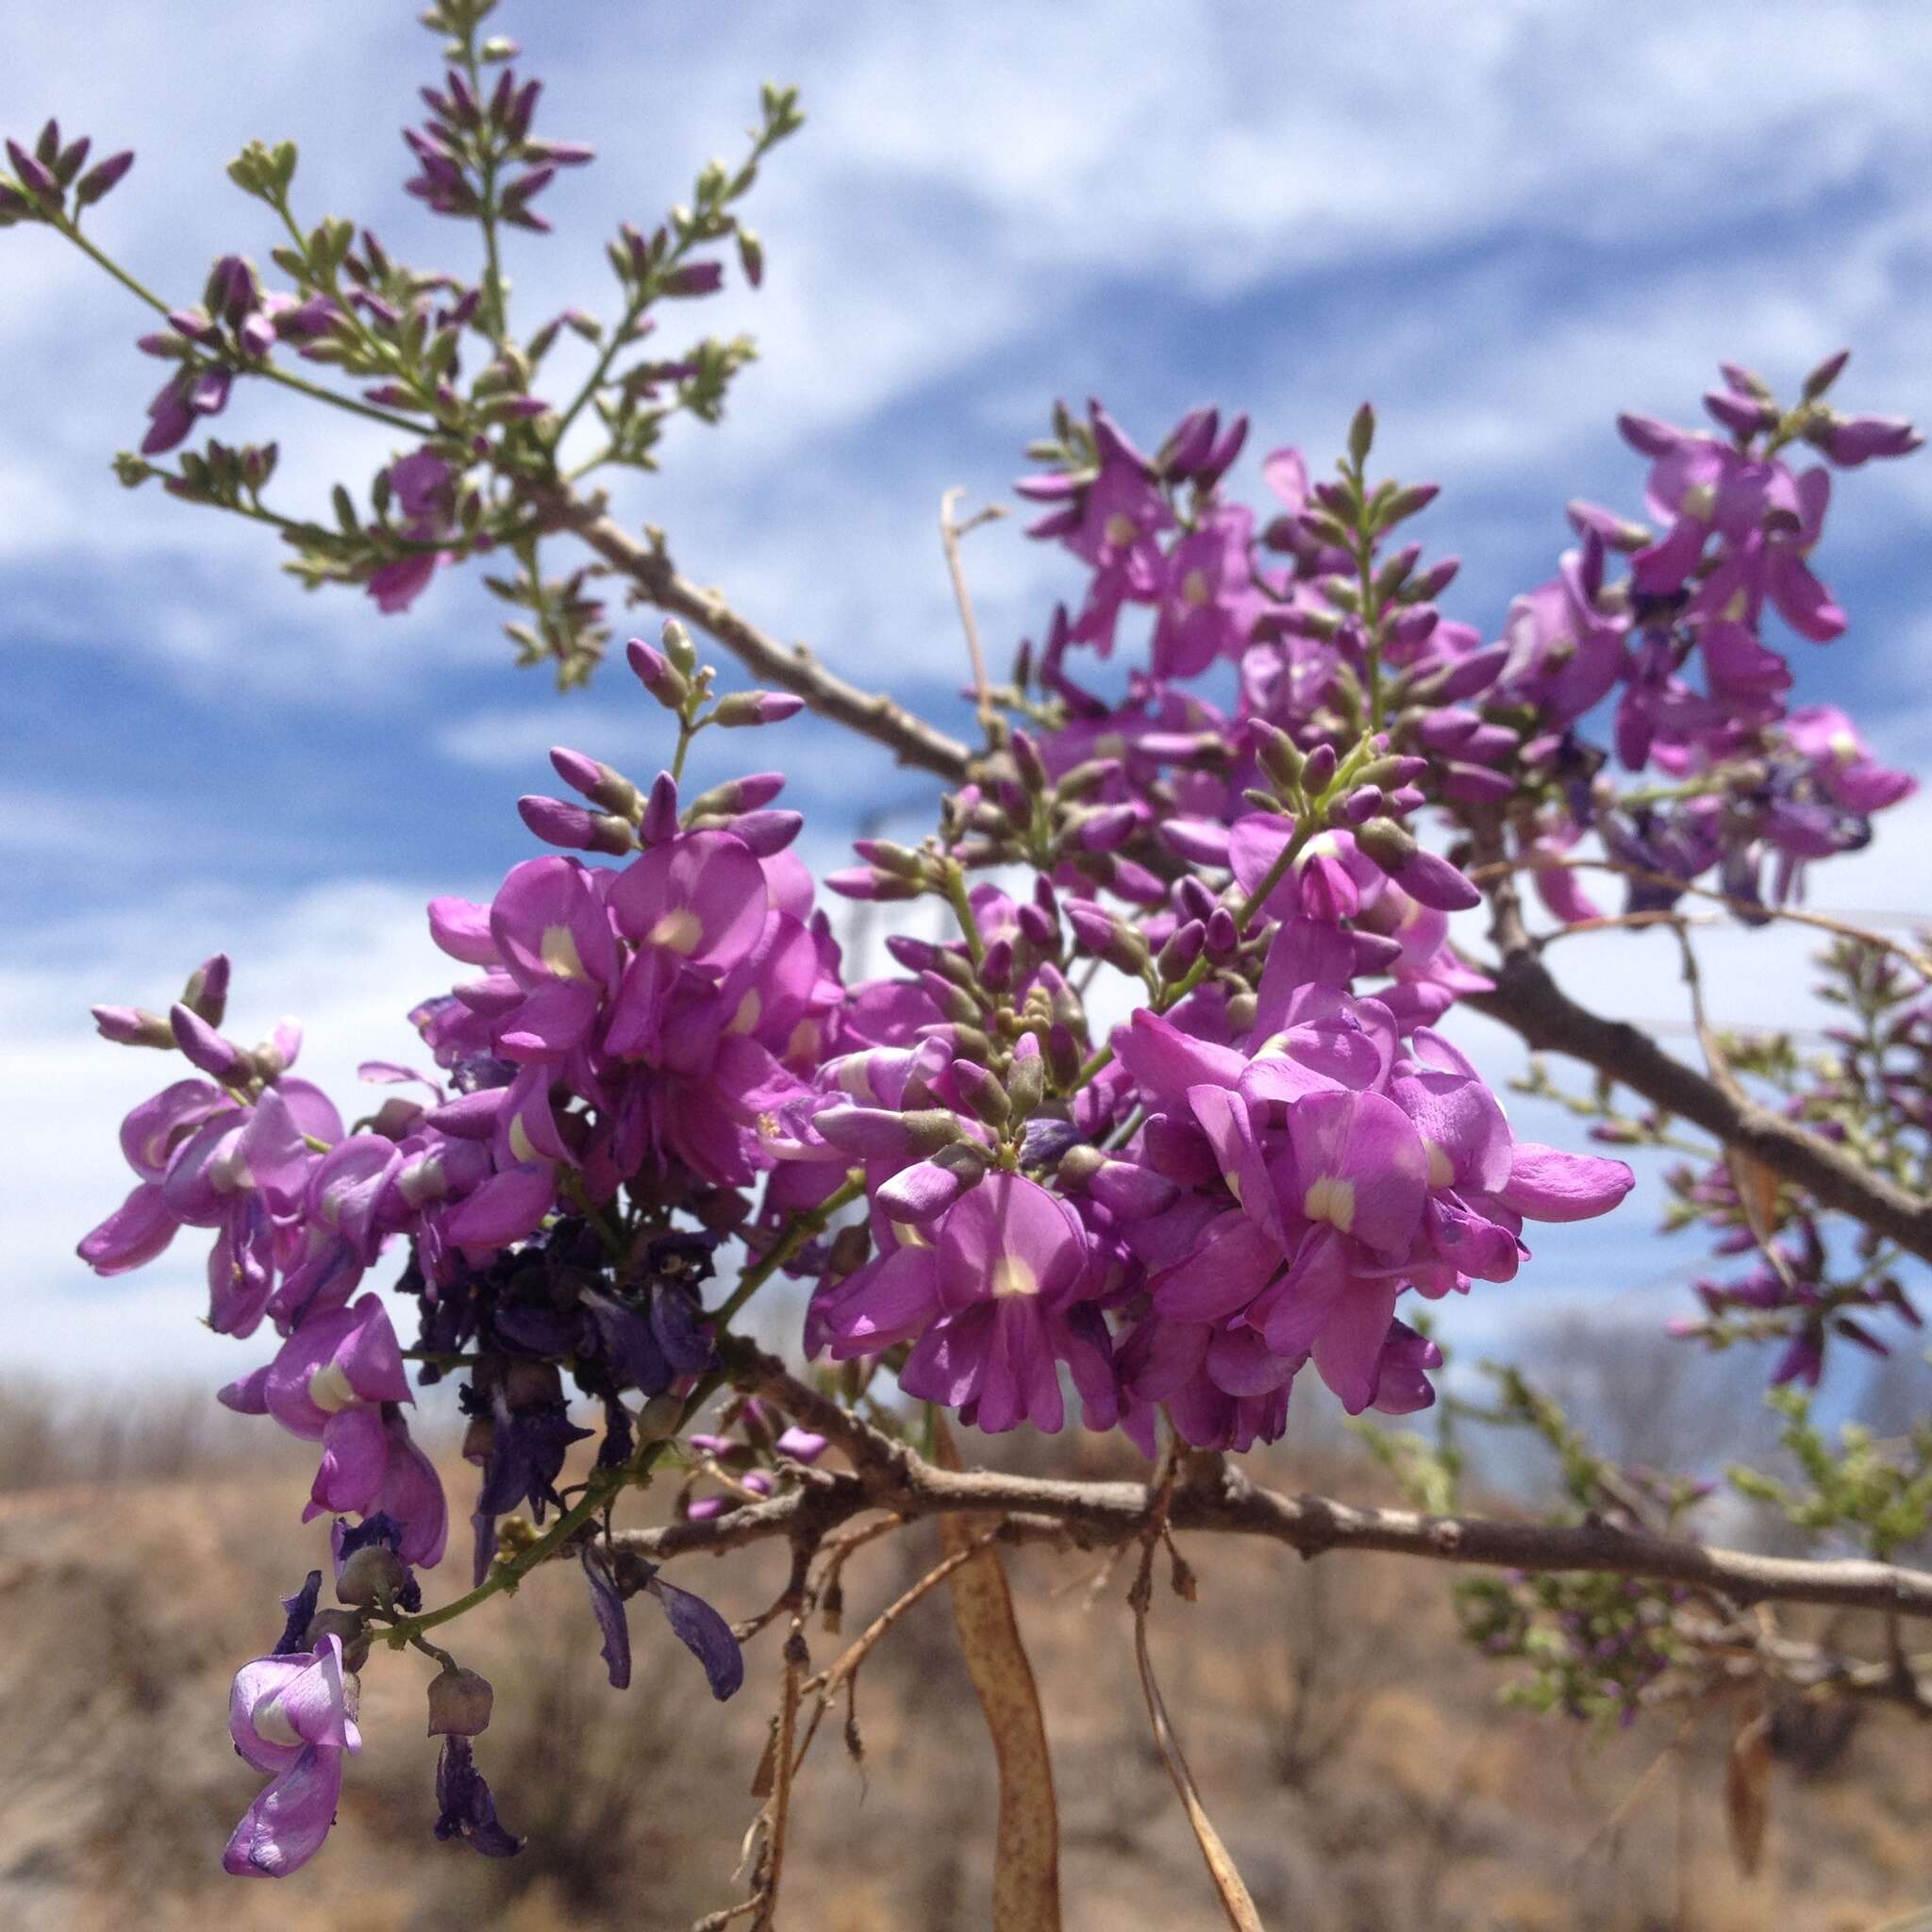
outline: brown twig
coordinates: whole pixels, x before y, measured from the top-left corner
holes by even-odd
[[[758,679],[802,696],[814,711],[890,748],[902,763],[932,772],[953,783],[964,782],[973,755],[972,748],[934,727],[883,693],[868,693],[834,675],[802,643],[789,648],[743,618],[719,593],[691,582],[676,571],[658,532],[650,531],[640,541],[604,513],[601,500],[567,499],[557,510],[558,521],[571,528],[631,585],[635,598],[696,625],[734,654]]]
[[[1182,1482],[1172,1494],[1167,1520],[1173,1531],[1248,1535],[1276,1541],[1310,1557],[1332,1551],[1380,1552],[1453,1564],[1552,1573],[1604,1573],[1719,1592],[1732,1603],[1800,1602],[1932,1618],[1932,1573],[1869,1560],[1778,1557],[1657,1536],[1598,1521],[1567,1525],[1356,1506],[1318,1495],[1291,1496],[1257,1486],[1232,1466],[1211,1489]],[[1095,1549],[1138,1541],[1151,1524],[1149,1489],[1142,1483],[1041,1478],[981,1471],[945,1472],[893,1445],[898,1457],[864,1478],[840,1474],[808,1490],[705,1523],[682,1523],[615,1536],[617,1548],[653,1561],[700,1550],[721,1551],[776,1536],[791,1536],[801,1513],[813,1510],[824,1528],[877,1508],[909,1519],[959,1511],[984,1511],[1008,1517],[1004,1538],[1047,1537]]]
[[[991,739],[996,721],[984,653],[961,558],[960,540],[975,528],[1006,514],[1003,505],[990,505],[963,522],[954,521],[954,508],[966,492],[957,485],[942,493],[940,515],[941,539],[969,654],[981,728]]]

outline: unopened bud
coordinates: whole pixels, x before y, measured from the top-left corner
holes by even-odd
[[[1205,924],[1204,951],[1210,962],[1216,965],[1225,964],[1234,958],[1240,943],[1240,931],[1232,912],[1226,906],[1218,906]]]
[[[217,954],[203,962],[188,978],[180,1000],[211,1026],[219,1027],[224,1018],[230,977],[230,963],[226,954]]]
[[[97,1006],[91,1009],[101,1037],[116,1043],[172,1050],[175,1044],[173,1029],[165,1017],[144,1009],[122,1007]]]
[[[1077,1039],[1070,1026],[1057,1019],[1049,1027],[1043,1052],[1046,1067],[1057,1088],[1067,1090],[1078,1076],[1082,1063]]]
[[[626,777],[610,767],[569,747],[556,746],[550,750],[550,759],[560,779],[606,811],[634,821],[641,801],[637,787]]]
[[[631,821],[609,814],[596,814],[563,801],[541,795],[527,795],[518,800],[518,811],[527,828],[539,839],[565,850],[591,851],[612,856],[627,855],[637,847]]]
[[[1306,792],[1312,797],[1326,790],[1333,780],[1339,765],[1338,756],[1333,745],[1324,742],[1307,755],[1303,767],[1301,782]]]
[[[1051,781],[1038,744],[1031,735],[1022,729],[1014,729],[1011,738],[1011,752],[1021,783],[1028,794],[1039,795],[1050,789]]]
[[[977,1024],[981,1017],[980,1007],[964,989],[956,985],[940,972],[927,971],[920,975],[921,985],[943,1018],[957,1024],[972,1026]]]
[[[864,1265],[870,1257],[872,1244],[871,1231],[863,1222],[841,1229],[832,1241],[828,1257],[827,1274],[836,1279],[843,1279]]]
[[[665,655],[639,639],[632,639],[626,646],[626,658],[631,669],[649,693],[667,709],[679,710],[688,700],[690,693],[689,680]]]
[[[1348,431],[1348,449],[1351,459],[1358,471],[1364,465],[1371,451],[1376,425],[1374,413],[1371,404],[1365,401],[1355,413]]]
[[[1075,802],[1096,791],[1120,772],[1120,761],[1114,758],[1091,758],[1074,766],[1060,778],[1056,789],[1058,797],[1064,802]]]
[[[661,632],[661,641],[664,653],[679,672],[688,678],[695,673],[697,666],[697,654],[687,628],[678,619],[671,618],[666,620]]]
[[[1031,1115],[1042,1101],[1046,1068],[1044,1058],[1034,1037],[1030,1033],[1021,1040],[1007,1079],[1007,1092],[1012,1112],[1022,1118]]]
[[[993,1126],[1003,1126],[1012,1114],[1009,1099],[1000,1081],[987,1070],[971,1062],[955,1060],[951,1069],[952,1076],[966,1104],[979,1119]]]
[[[675,837],[679,828],[678,797],[677,783],[669,773],[660,771],[653,784],[640,819],[639,835],[642,842],[648,845],[661,845]]]
[[[1163,946],[1157,959],[1158,970],[1164,980],[1171,983],[1182,977],[1193,965],[1201,954],[1206,941],[1206,924],[1198,920],[1191,920],[1177,927]]]
[[[1304,763],[1303,756],[1288,733],[1266,720],[1253,719],[1248,722],[1258,762],[1269,778],[1285,790],[1300,784]]]
[[[169,1019],[176,1044],[192,1064],[218,1080],[227,1079],[242,1070],[245,1057],[242,1050],[216,1031],[188,1006],[178,1003],[170,1010]]]
[[[912,881],[924,881],[926,862],[921,853],[890,841],[871,839],[854,841],[854,852],[877,870]]]
[[[711,715],[714,723],[725,728],[741,728],[776,724],[796,715],[804,707],[804,698],[791,692],[754,691],[731,693],[719,701]]]

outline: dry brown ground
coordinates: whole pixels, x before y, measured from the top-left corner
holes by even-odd
[[[731,1878],[778,1667],[775,1632],[754,1645],[746,1691],[722,1710],[646,1608],[636,1611],[637,1685],[622,1694],[605,1686],[580,1578],[559,1568],[460,1625],[458,1650],[496,1682],[498,1721],[478,1747],[507,1820],[531,1839],[521,1859],[496,1865],[431,1840],[433,1751],[422,1733],[423,1660],[379,1655],[364,1675],[363,1737],[330,1846],[305,1873],[275,1887],[225,1878],[218,1851],[258,1781],[230,1752],[224,1726],[227,1675],[279,1628],[275,1600],[317,1558],[321,1537],[296,1524],[304,1470],[289,1445],[202,1428],[169,1409],[125,1415],[112,1445],[93,1429],[50,1429],[29,1397],[0,1408],[0,1925],[16,1932],[128,1927],[429,1932],[436,1927],[676,1929],[738,1895]],[[1657,1718],[1615,1737],[1498,1707],[1499,1673],[1457,1647],[1443,1574],[1391,1559],[1318,1560],[1196,1539],[1200,1602],[1158,1601],[1156,1652],[1166,1691],[1208,1803],[1270,1925],[1319,1932],[1393,1927],[1867,1931],[1932,1900],[1932,1753],[1907,1722],[1872,1718],[1836,1746],[1803,1734],[1778,1764],[1764,1869],[1748,1881],[1733,1870],[1722,1820],[1725,1713]],[[984,1925],[993,1792],[989,1754],[941,1596],[906,1620],[859,1680],[864,1762],[851,1762],[829,1724],[800,1790],[781,1924],[806,1932],[881,1932]],[[1068,1932],[1215,1927],[1221,1920],[1150,1740],[1132,1665],[1124,1574],[1095,1596],[1092,1559],[1027,1550],[1009,1558],[1044,1695],[1061,1796]],[[856,1557],[848,1575],[848,1635],[934,1560],[931,1525]],[[782,1581],[782,1556],[764,1550],[727,1565],[685,1561],[675,1574],[739,1615],[759,1607]],[[1372,1487],[1361,1470],[1315,1467],[1306,1452],[1274,1467],[1275,1480]],[[822,1663],[841,1640],[812,1633]]]

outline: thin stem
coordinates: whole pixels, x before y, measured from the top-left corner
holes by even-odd
[[[416,436],[423,434],[423,425],[359,400],[334,392],[282,370],[265,359],[234,365],[238,374],[263,377],[317,401]],[[168,304],[92,243],[70,218],[56,218],[51,225],[134,295],[165,317],[173,312]]]
[[[710,1319],[722,1329],[771,1275],[822,1230],[836,1212],[862,1196],[865,1182],[861,1173],[855,1173],[816,1208],[794,1218],[788,1231],[758,1263],[742,1273],[739,1285]]]
[[[983,648],[963,566],[959,539],[974,528],[1005,512],[999,506],[991,506],[962,524],[955,524],[953,512],[957,503],[966,492],[957,485],[942,493],[940,521],[941,537],[974,675],[979,719],[982,729],[991,737],[995,718]]]
[[[949,861],[944,866],[945,893],[961,931],[972,963],[976,971],[984,962],[986,950],[967,888],[963,870],[956,863]]]
[[[53,225],[85,254],[137,297],[166,317],[172,312],[169,305],[93,244],[82,232],[76,224],[65,216],[54,217]]]

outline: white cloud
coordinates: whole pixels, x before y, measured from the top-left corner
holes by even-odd
[[[114,1139],[122,1114],[182,1072],[174,1057],[113,1046],[95,1037],[86,1009],[97,1001],[165,1009],[198,958],[225,948],[236,964],[228,1027],[241,1040],[261,1039],[284,1013],[298,1016],[308,1029],[300,1071],[325,1087],[350,1118],[370,1090],[358,1088],[354,1068],[362,1058],[427,1059],[405,1015],[413,1001],[461,975],[428,941],[421,894],[368,881],[345,880],[273,904],[238,893],[165,893],[134,909],[77,917],[22,935],[19,961],[0,970],[0,1049],[17,1102],[8,1111],[4,1157],[10,1222],[7,1367],[66,1375],[97,1364],[125,1374],[134,1364],[230,1378],[262,1356],[260,1341],[239,1347],[197,1325],[206,1308],[205,1235],[186,1229],[161,1260],[134,1276],[96,1281],[73,1254],[74,1246],[133,1186]]]

